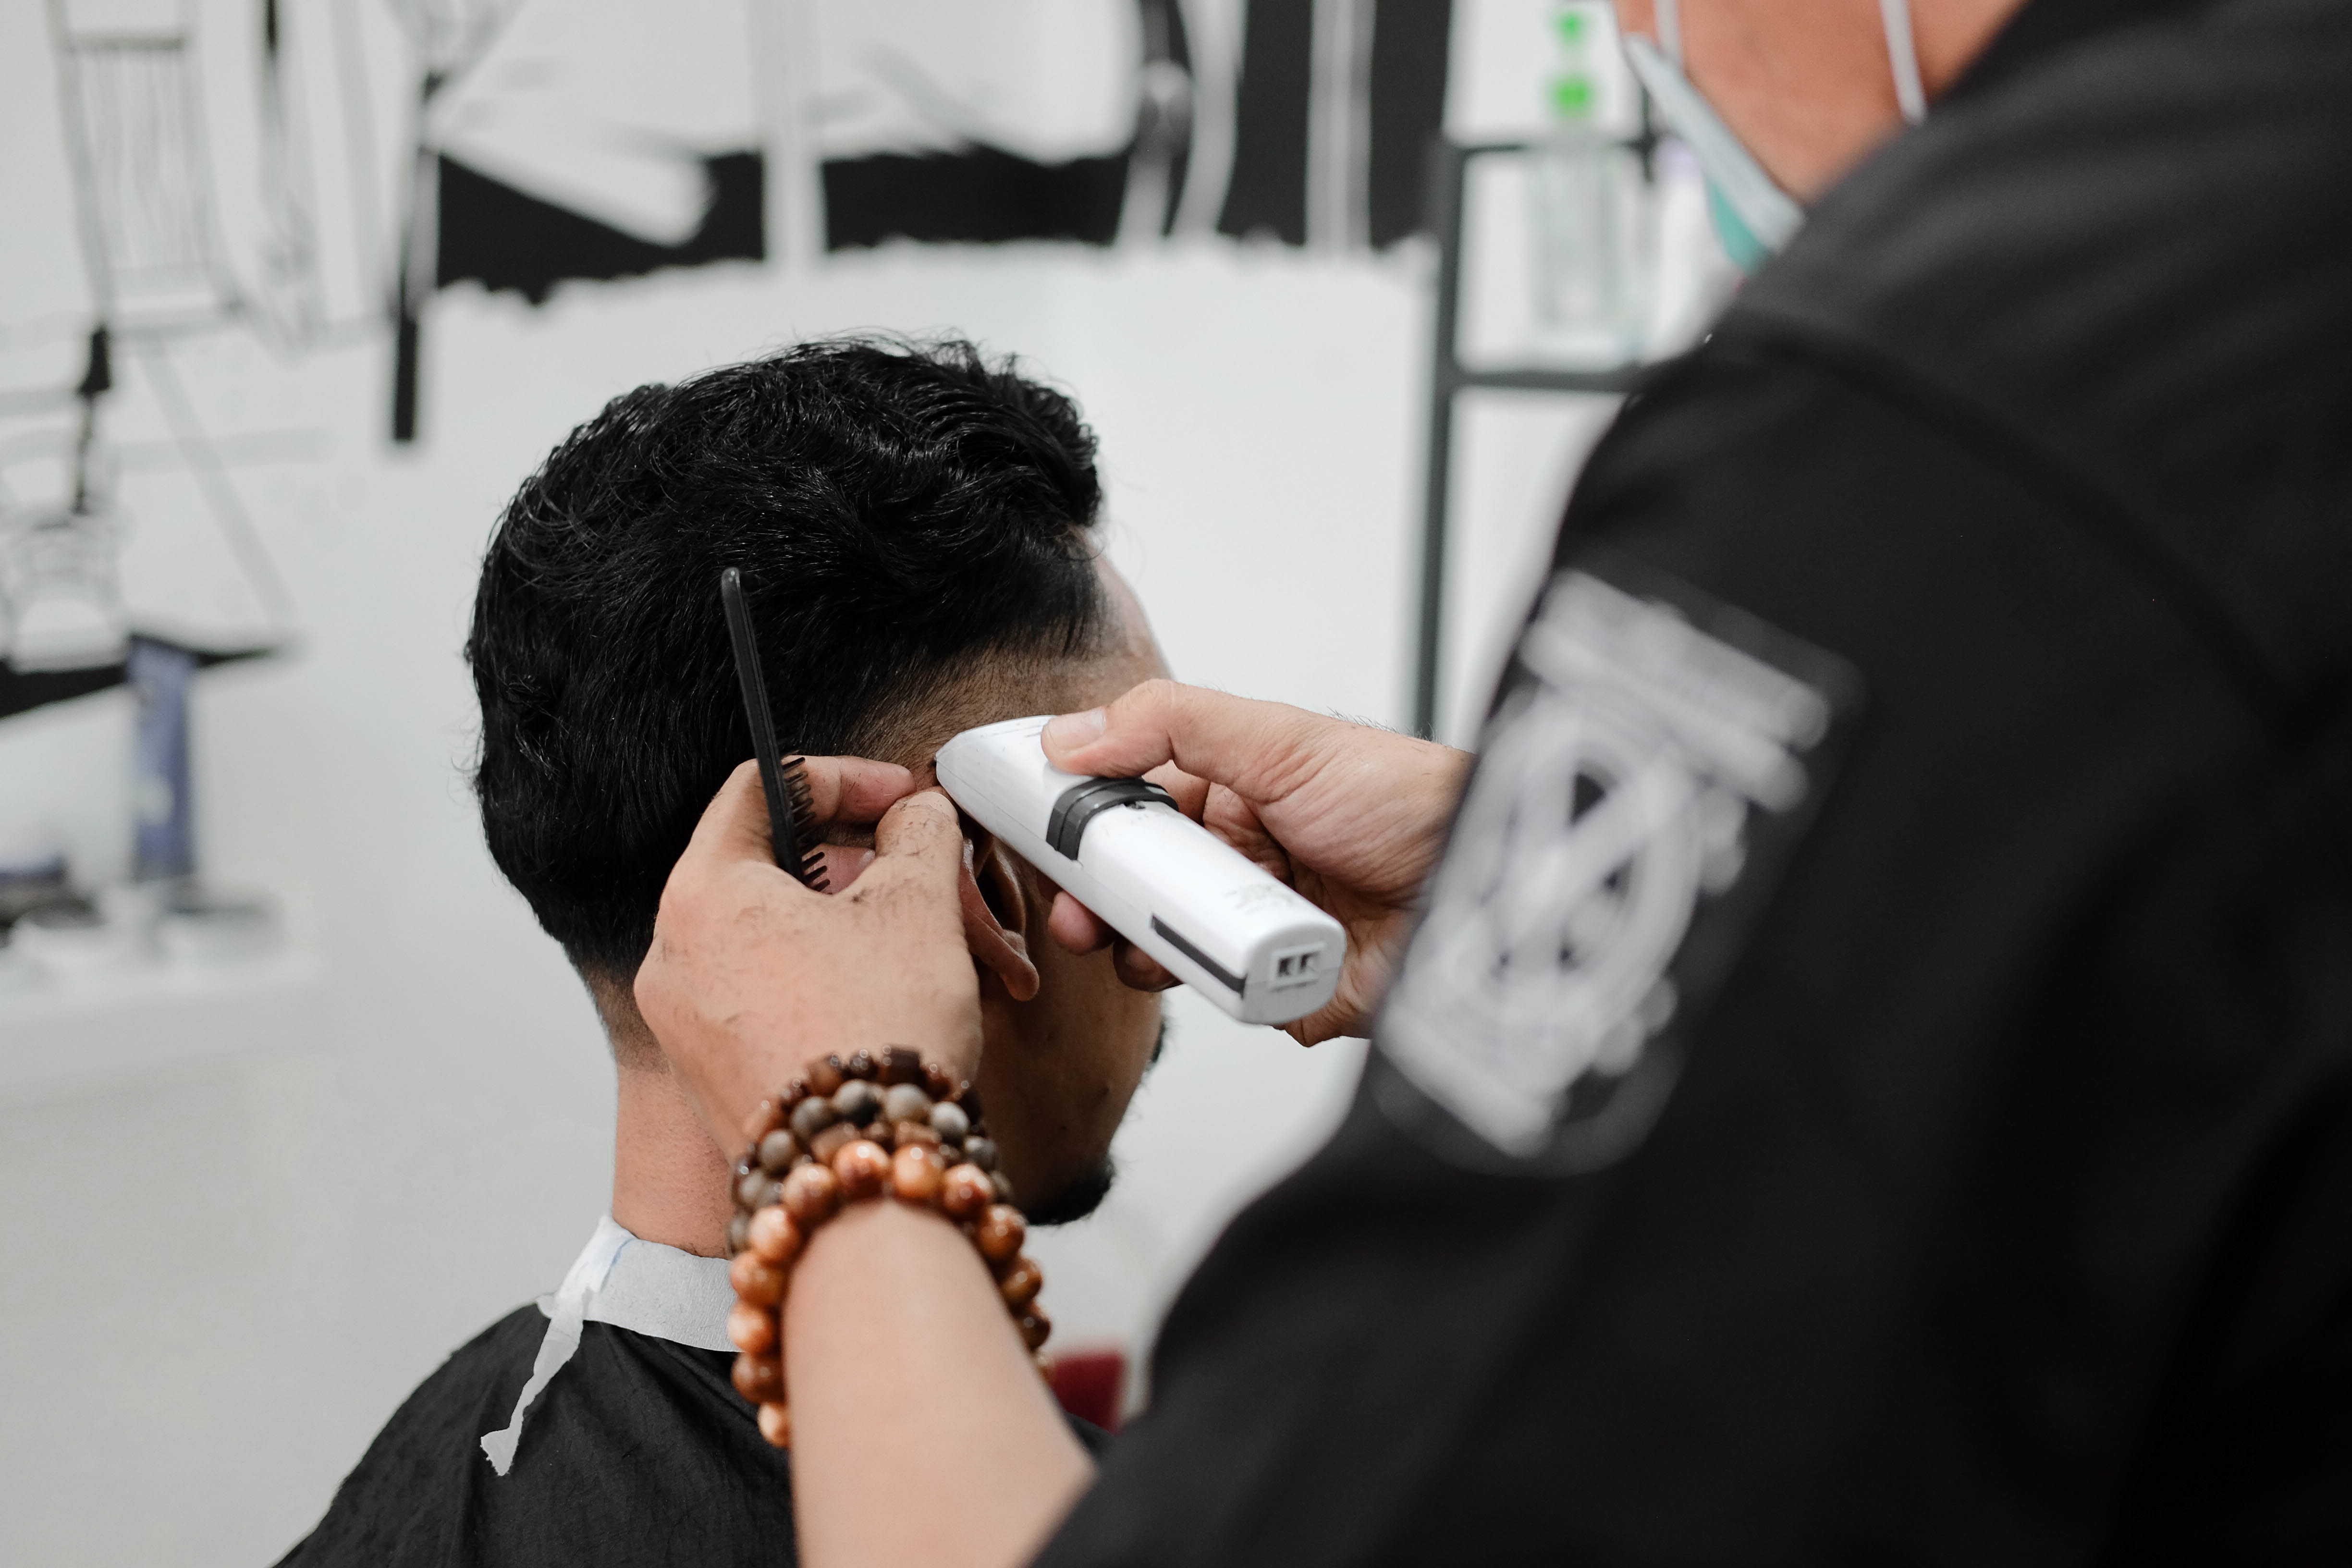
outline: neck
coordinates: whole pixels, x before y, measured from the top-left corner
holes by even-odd
[[[612,1213],[615,1221],[638,1237],[704,1256],[722,1257],[731,1205],[729,1186],[733,1163],[698,1122],[664,1058],[625,1060],[619,1068],[614,1170]]]
[[[1867,0],[1796,5],[1781,0],[1682,0],[1679,10],[1685,72],[1776,181],[1802,204],[1815,202],[1864,157],[1903,129],[1883,12]],[[2021,5],[2023,0],[1906,0],[1909,31],[1923,88],[1931,104],[1982,53]],[[1617,0],[1620,26],[1655,40],[1659,35],[1657,0]]]

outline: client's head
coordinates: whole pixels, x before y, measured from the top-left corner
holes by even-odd
[[[781,742],[787,753],[854,754],[902,763],[929,783],[929,758],[956,731],[1003,718],[1091,706],[1164,670],[1139,606],[1095,548],[1099,496],[1092,436],[1067,398],[961,344],[834,341],[629,393],[573,432],[510,501],[488,548],[467,649],[484,720],[477,787],[491,855],[588,983],[625,1074],[664,1068],[630,995],[667,878],[714,791],[752,751],[717,585],[722,568],[740,569]],[[981,838],[976,872],[984,901],[1007,935],[995,965],[980,971],[986,1044],[978,1079],[1009,1178],[1039,1218],[1067,1217],[1093,1206],[1108,1184],[1108,1144],[1157,1045],[1159,1003],[1119,984],[1105,953],[1074,958],[1045,935],[1053,888],[1001,846]]]

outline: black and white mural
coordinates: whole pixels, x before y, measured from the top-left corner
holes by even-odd
[[[317,83],[291,70],[278,3],[228,8],[168,0],[49,0],[0,8],[0,55],[10,62],[5,160],[0,160],[0,199],[12,217],[0,320],[0,716],[123,681],[138,639],[209,661],[268,650],[291,636],[296,611],[262,542],[244,471],[317,456],[320,433],[270,404],[271,366],[314,351],[382,337],[388,319],[375,271],[388,232],[375,210],[390,183],[366,151],[383,135],[341,109],[368,102],[363,83],[331,69],[337,58],[362,58],[355,6],[310,7],[328,47]],[[143,546],[133,566],[122,547],[135,533]],[[320,89],[329,116],[298,94]]]
[[[35,0],[0,9],[0,48],[51,62],[54,92],[17,96],[0,196],[27,220],[0,308],[0,714],[120,681],[134,634],[224,657],[282,645],[298,619],[254,525],[249,469],[293,461],[323,438],[296,403],[271,405],[270,367],[359,344],[383,352],[381,430],[403,445],[430,431],[420,395],[436,294],[467,283],[543,304],[563,284],[719,264],[805,267],[878,246],[1061,242],[1108,247],[1223,241],[1357,251],[1391,246],[1419,223],[1423,156],[1443,117],[1451,4],[1438,0]],[[139,611],[117,547],[135,521],[148,558],[170,561],[175,610]]]
[[[419,323],[433,288],[468,279],[541,299],[560,281],[791,253],[807,256],[901,242],[981,244],[1053,239],[1104,246],[1208,234],[1330,247],[1387,246],[1417,225],[1422,154],[1442,115],[1450,5],[1444,0],[811,0],[763,5],[753,0],[525,0],[465,16],[409,6],[421,56],[419,136],[399,290],[402,355],[392,415],[395,439],[413,439]]]

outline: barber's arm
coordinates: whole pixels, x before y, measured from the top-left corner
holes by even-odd
[[[956,1229],[929,1214],[888,1203],[860,1205],[818,1231],[793,1270],[784,1322],[800,1552],[814,1567],[1024,1561],[1091,1478],[1091,1468],[1050,1403],[982,1266]],[[978,994],[957,898],[962,846],[954,806],[936,792],[906,796],[881,816],[873,859],[840,894],[814,895],[773,865],[757,773],[747,763],[716,796],[666,888],[651,950],[635,983],[638,1003],[715,1135],[730,1147],[759,1099],[825,1054],[904,1043],[968,1076],[981,1047]],[[1128,774],[1173,763],[1181,797],[1217,831],[1332,912],[1349,930],[1349,970],[1334,1005],[1293,1030],[1309,1041],[1361,1028],[1377,1001],[1467,763],[1459,752],[1288,709],[1155,681],[1096,715],[1064,721],[1055,756],[1064,765]],[[886,781],[856,763],[814,759],[811,781],[845,817],[871,816]],[[1080,907],[1056,908],[1055,933],[1078,947],[1108,941]]]
[[[1033,1552],[1091,1475],[1091,1466],[1055,1408],[971,1246],[950,1223],[899,1204],[857,1204],[815,1233],[793,1271],[784,1323],[800,1553],[812,1565],[1020,1562]],[[716,1138],[732,1148],[756,1102],[819,1058],[890,1044],[909,1045],[966,1079],[973,1074],[982,1040],[978,990],[958,900],[963,846],[954,806],[934,791],[907,796],[880,816],[873,858],[839,894],[817,895],[774,865],[758,773],[747,763],[716,796],[666,887],[653,942],[635,984],[639,1005]],[[832,762],[812,760],[821,794]]]

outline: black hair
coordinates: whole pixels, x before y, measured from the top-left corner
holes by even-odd
[[[987,654],[1069,657],[1092,650],[1107,620],[1091,535],[1100,503],[1093,436],[1068,398],[961,341],[831,340],[620,396],[562,443],[506,507],[487,549],[467,651],[484,718],[475,783],[491,856],[581,971],[626,982],[647,951],[662,887],[710,797],[751,749],[718,591],[722,568],[740,569],[785,754],[855,754],[888,718]]]

